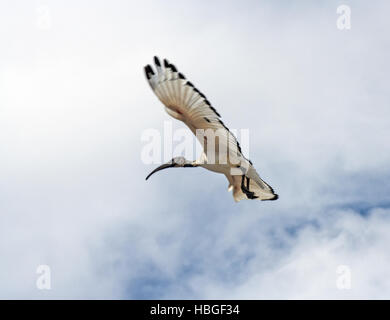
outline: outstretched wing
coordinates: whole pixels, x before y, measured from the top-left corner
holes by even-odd
[[[183,74],[179,72],[175,66],[164,59],[162,65],[158,58],[154,56],[155,70],[149,65],[145,66],[145,73],[148,81],[152,89],[156,95],[165,106],[166,111],[173,117],[184,122],[196,136],[196,130],[201,129],[205,130],[212,129],[215,133],[218,129],[219,141],[215,145],[215,150],[218,154],[218,147],[225,144],[225,150],[231,150],[230,156],[235,154],[237,158],[235,163],[239,163],[239,158],[244,157],[241,152],[241,148],[236,138],[225,125],[220,118],[221,116],[211,104],[204,94],[199,91],[191,82],[187,80]],[[200,141],[204,148],[207,155],[207,143]]]

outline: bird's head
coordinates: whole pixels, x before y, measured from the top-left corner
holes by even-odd
[[[152,171],[146,178],[146,180],[152,175],[157,172],[164,169],[176,167],[193,167],[195,166],[192,161],[189,161],[184,158],[185,157],[179,156],[177,157],[175,157],[171,160],[166,163],[163,164]]]

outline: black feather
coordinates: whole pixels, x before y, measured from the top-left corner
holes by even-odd
[[[218,119],[220,120],[218,120],[221,125],[228,131],[230,130],[225,126],[225,125],[222,120]]]
[[[213,110],[215,114],[219,117],[221,117],[219,113],[217,112],[215,108],[210,105],[211,110]]]
[[[238,142],[237,140],[237,148],[240,153],[242,153],[242,151],[239,143]]]
[[[273,198],[267,199],[262,199],[262,201],[273,201],[279,199],[279,197],[276,193]]]
[[[154,75],[154,72],[150,65],[146,65],[144,69],[145,69],[145,73],[148,80],[151,78],[151,75]]]
[[[145,74],[148,80],[150,79],[147,66],[144,67]]]
[[[154,60],[155,64],[159,67],[161,67],[161,64],[159,58],[156,56],[154,56]]]

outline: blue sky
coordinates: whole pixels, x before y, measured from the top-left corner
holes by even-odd
[[[197,2],[129,1],[5,1],[0,6],[0,232],[0,298],[92,298],[179,298],[296,299],[390,298],[390,254],[386,246],[390,241],[390,155],[389,151],[390,120],[388,74],[389,39],[385,35],[390,26],[387,17],[390,8],[386,0],[373,3],[362,1],[296,1]],[[155,167],[141,162],[142,132],[150,128],[161,130],[169,118],[144,79],[143,66],[151,62],[154,55],[168,58],[209,98],[229,128],[250,130],[250,157],[261,176],[274,187],[281,199],[273,202],[243,201],[236,204],[228,191],[225,177],[200,169],[179,169],[161,172],[146,182],[144,178]],[[51,267],[52,290],[38,290],[36,268],[43,263]],[[338,30],[336,8],[341,4],[350,5],[352,28],[347,31]],[[341,290],[337,288],[338,266],[349,266],[352,288]],[[174,128],[183,128],[184,124],[174,121]]]

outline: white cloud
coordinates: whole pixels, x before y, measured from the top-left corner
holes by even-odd
[[[389,209],[373,209],[367,217],[363,217],[355,212],[349,211],[343,211],[333,212],[331,218],[325,219],[316,227],[310,225],[302,228],[296,235],[278,234],[279,241],[290,243],[280,248],[273,248],[276,252],[281,251],[279,257],[271,260],[274,264],[265,266],[262,260],[264,257],[269,258],[264,251],[269,243],[252,243],[259,251],[249,263],[247,269],[241,270],[244,274],[242,281],[233,287],[226,281],[213,282],[207,277],[195,279],[191,283],[198,295],[210,299],[226,298],[237,299],[366,299],[383,299],[388,297],[390,293],[388,266],[390,262],[390,256],[385,247],[389,240],[388,232],[389,226]],[[351,288],[342,290],[337,287],[336,283],[339,276],[336,269],[340,266],[349,266],[351,273]]]

